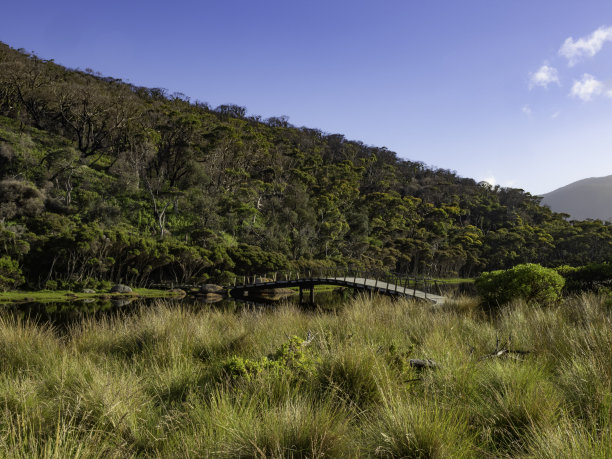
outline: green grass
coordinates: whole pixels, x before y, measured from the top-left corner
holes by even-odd
[[[433,278],[433,280],[441,281],[445,283],[451,284],[468,283],[473,283],[475,280],[475,278]]]
[[[440,457],[578,457],[609,458],[612,445],[612,311],[604,296],[578,296],[549,307],[513,303],[493,317],[481,311],[473,298],[458,298],[441,307],[362,296],[331,312],[306,311],[290,305],[264,310],[227,312],[208,307],[197,310],[171,306],[162,301],[135,314],[86,320],[63,334],[49,327],[0,314],[0,457]],[[438,369],[417,371],[408,364],[411,358],[431,358],[438,363]],[[530,353],[484,358],[512,337],[509,347]]]
[[[167,298],[180,296],[178,293],[167,290],[163,290],[139,288],[135,288],[131,293],[124,293],[126,294],[104,292],[90,293],[74,292],[66,290],[51,290],[29,291],[18,291],[0,292],[0,303],[29,302],[57,302],[91,298],[137,297],[144,298]]]

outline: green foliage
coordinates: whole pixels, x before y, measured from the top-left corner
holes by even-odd
[[[60,288],[60,286],[58,282],[53,280],[49,280],[48,282],[47,280],[44,286],[44,289],[49,290],[59,290]]]
[[[262,371],[263,367],[262,363],[256,360],[248,359],[236,356],[231,356],[223,365],[223,370],[230,378],[234,379],[243,378],[250,379],[258,375]]]
[[[334,314],[301,310],[288,306],[260,311],[244,310],[241,314],[212,308],[186,308],[163,302],[126,314],[87,319],[62,331],[31,321],[16,318],[3,308],[0,319],[0,457],[205,457],[212,454],[223,457],[476,457],[608,457],[611,445],[612,313],[603,296],[584,294],[550,305],[515,303],[497,315],[478,314],[474,310],[432,306],[382,298],[352,300]],[[409,358],[430,358],[438,362],[438,369],[417,371],[404,367]],[[497,336],[512,336],[511,350],[531,351],[492,356]],[[316,329],[307,341],[298,338]]]
[[[516,299],[521,299],[528,302],[533,301],[548,303],[558,300],[565,283],[565,279],[554,270],[535,264],[522,264],[509,269],[483,273],[475,282],[476,289],[482,297],[484,301],[490,305],[502,305]]]
[[[307,377],[313,374],[315,370],[316,359],[308,352],[304,340],[296,336],[292,336],[288,342],[284,343],[273,353],[258,360],[248,359],[237,356],[233,356],[226,361],[223,365],[224,372],[232,379],[244,378],[250,380],[265,371],[274,374],[288,374],[295,378],[300,378]]]
[[[561,275],[565,278],[566,282],[565,288],[567,292],[575,293],[585,291],[599,291],[597,290],[609,291],[612,286],[612,263],[594,263],[579,267],[561,266],[555,269]]]
[[[6,291],[17,287],[24,283],[24,279],[21,270],[17,261],[7,256],[2,256],[0,259],[0,291]]]
[[[0,43],[0,254],[18,261],[29,286],[42,288],[47,280],[69,288],[89,282],[120,282],[142,287],[157,282],[190,283],[231,281],[236,275],[252,275],[284,269],[301,271],[350,266],[441,277],[457,276],[468,277],[530,261],[549,266],[600,264],[612,258],[612,226],[599,221],[571,222],[539,205],[540,198],[518,189],[494,187],[457,176],[453,171],[429,168],[422,163],[400,159],[391,151],[307,128],[291,126],[283,116],[263,120],[245,115],[245,107],[225,104],[213,110],[203,103],[192,104],[183,95],[168,95],[163,90],[132,86],[117,79],[69,69]]]

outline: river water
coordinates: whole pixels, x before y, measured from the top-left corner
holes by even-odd
[[[41,324],[49,324],[59,331],[63,330],[85,319],[100,318],[107,316],[123,315],[127,317],[138,312],[144,307],[149,307],[158,303],[195,310],[208,309],[218,309],[239,312],[247,310],[259,310],[276,307],[283,303],[299,304],[299,295],[291,295],[275,301],[259,299],[248,301],[230,298],[226,298],[213,302],[206,300],[206,298],[187,295],[182,298],[140,298],[92,299],[55,302],[25,302],[4,304],[0,305],[0,315],[26,319]],[[316,308],[324,310],[332,310],[339,307],[351,297],[345,290],[315,292],[315,305],[302,304],[303,308]]]
[[[85,319],[102,318],[106,316],[123,315],[128,316],[136,313],[144,307],[149,307],[161,302],[171,306],[188,308],[193,310],[210,309],[220,309],[226,311],[242,312],[246,310],[251,310],[255,311],[275,307],[283,303],[299,304],[299,296],[294,294],[275,301],[260,299],[249,301],[227,298],[212,302],[203,297],[188,295],[182,298],[167,298],[163,299],[149,298],[138,298],[90,299],[55,302],[28,302],[0,304],[0,315],[30,320],[40,324],[49,324],[60,332]],[[301,307],[326,311],[336,310],[348,301],[353,298],[355,294],[354,290],[343,288],[315,292],[315,305],[302,304]],[[449,296],[464,293],[470,294],[474,284],[456,284],[453,289],[442,293]]]

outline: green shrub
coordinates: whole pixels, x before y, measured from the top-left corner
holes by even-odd
[[[111,281],[98,281],[94,288],[98,290],[99,291],[109,291],[113,284]]]
[[[2,256],[0,259],[0,291],[5,291],[15,288],[24,283],[24,278],[18,264],[18,262],[7,256]]]
[[[559,274],[563,276],[566,281],[565,290],[572,293],[587,291],[598,291],[607,292],[612,286],[612,263],[595,263],[579,267],[561,266],[555,269]]]
[[[507,270],[502,270],[483,273],[475,282],[476,289],[488,305],[500,305],[516,299],[521,299],[526,301],[551,302],[558,300],[566,280],[553,269],[543,267],[537,264],[521,264]]]
[[[59,286],[57,281],[53,280],[50,280],[45,283],[45,289],[48,290],[52,290],[54,291],[59,289]]]
[[[259,361],[236,356],[231,356],[223,365],[224,372],[232,379],[245,378],[249,380],[258,374],[262,371],[262,365]]]
[[[260,359],[256,360],[233,356],[223,364],[224,371],[230,378],[235,379],[242,377],[249,380],[265,370],[278,373],[290,373],[297,378],[312,375],[315,370],[316,359],[312,357],[305,346],[305,341],[296,336],[292,336],[287,343],[283,343],[274,353]]]

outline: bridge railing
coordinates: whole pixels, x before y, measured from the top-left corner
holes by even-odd
[[[236,276],[232,283],[234,287],[264,284],[270,282],[327,279],[334,279],[357,285],[363,283],[365,288],[366,281],[371,280],[375,281],[374,288],[386,288],[390,286],[395,286],[403,293],[408,294],[417,290],[427,293],[441,295],[445,281],[440,279],[431,278],[423,276],[417,276],[381,270],[366,270],[350,268],[318,268],[316,269],[309,269],[278,271]]]

